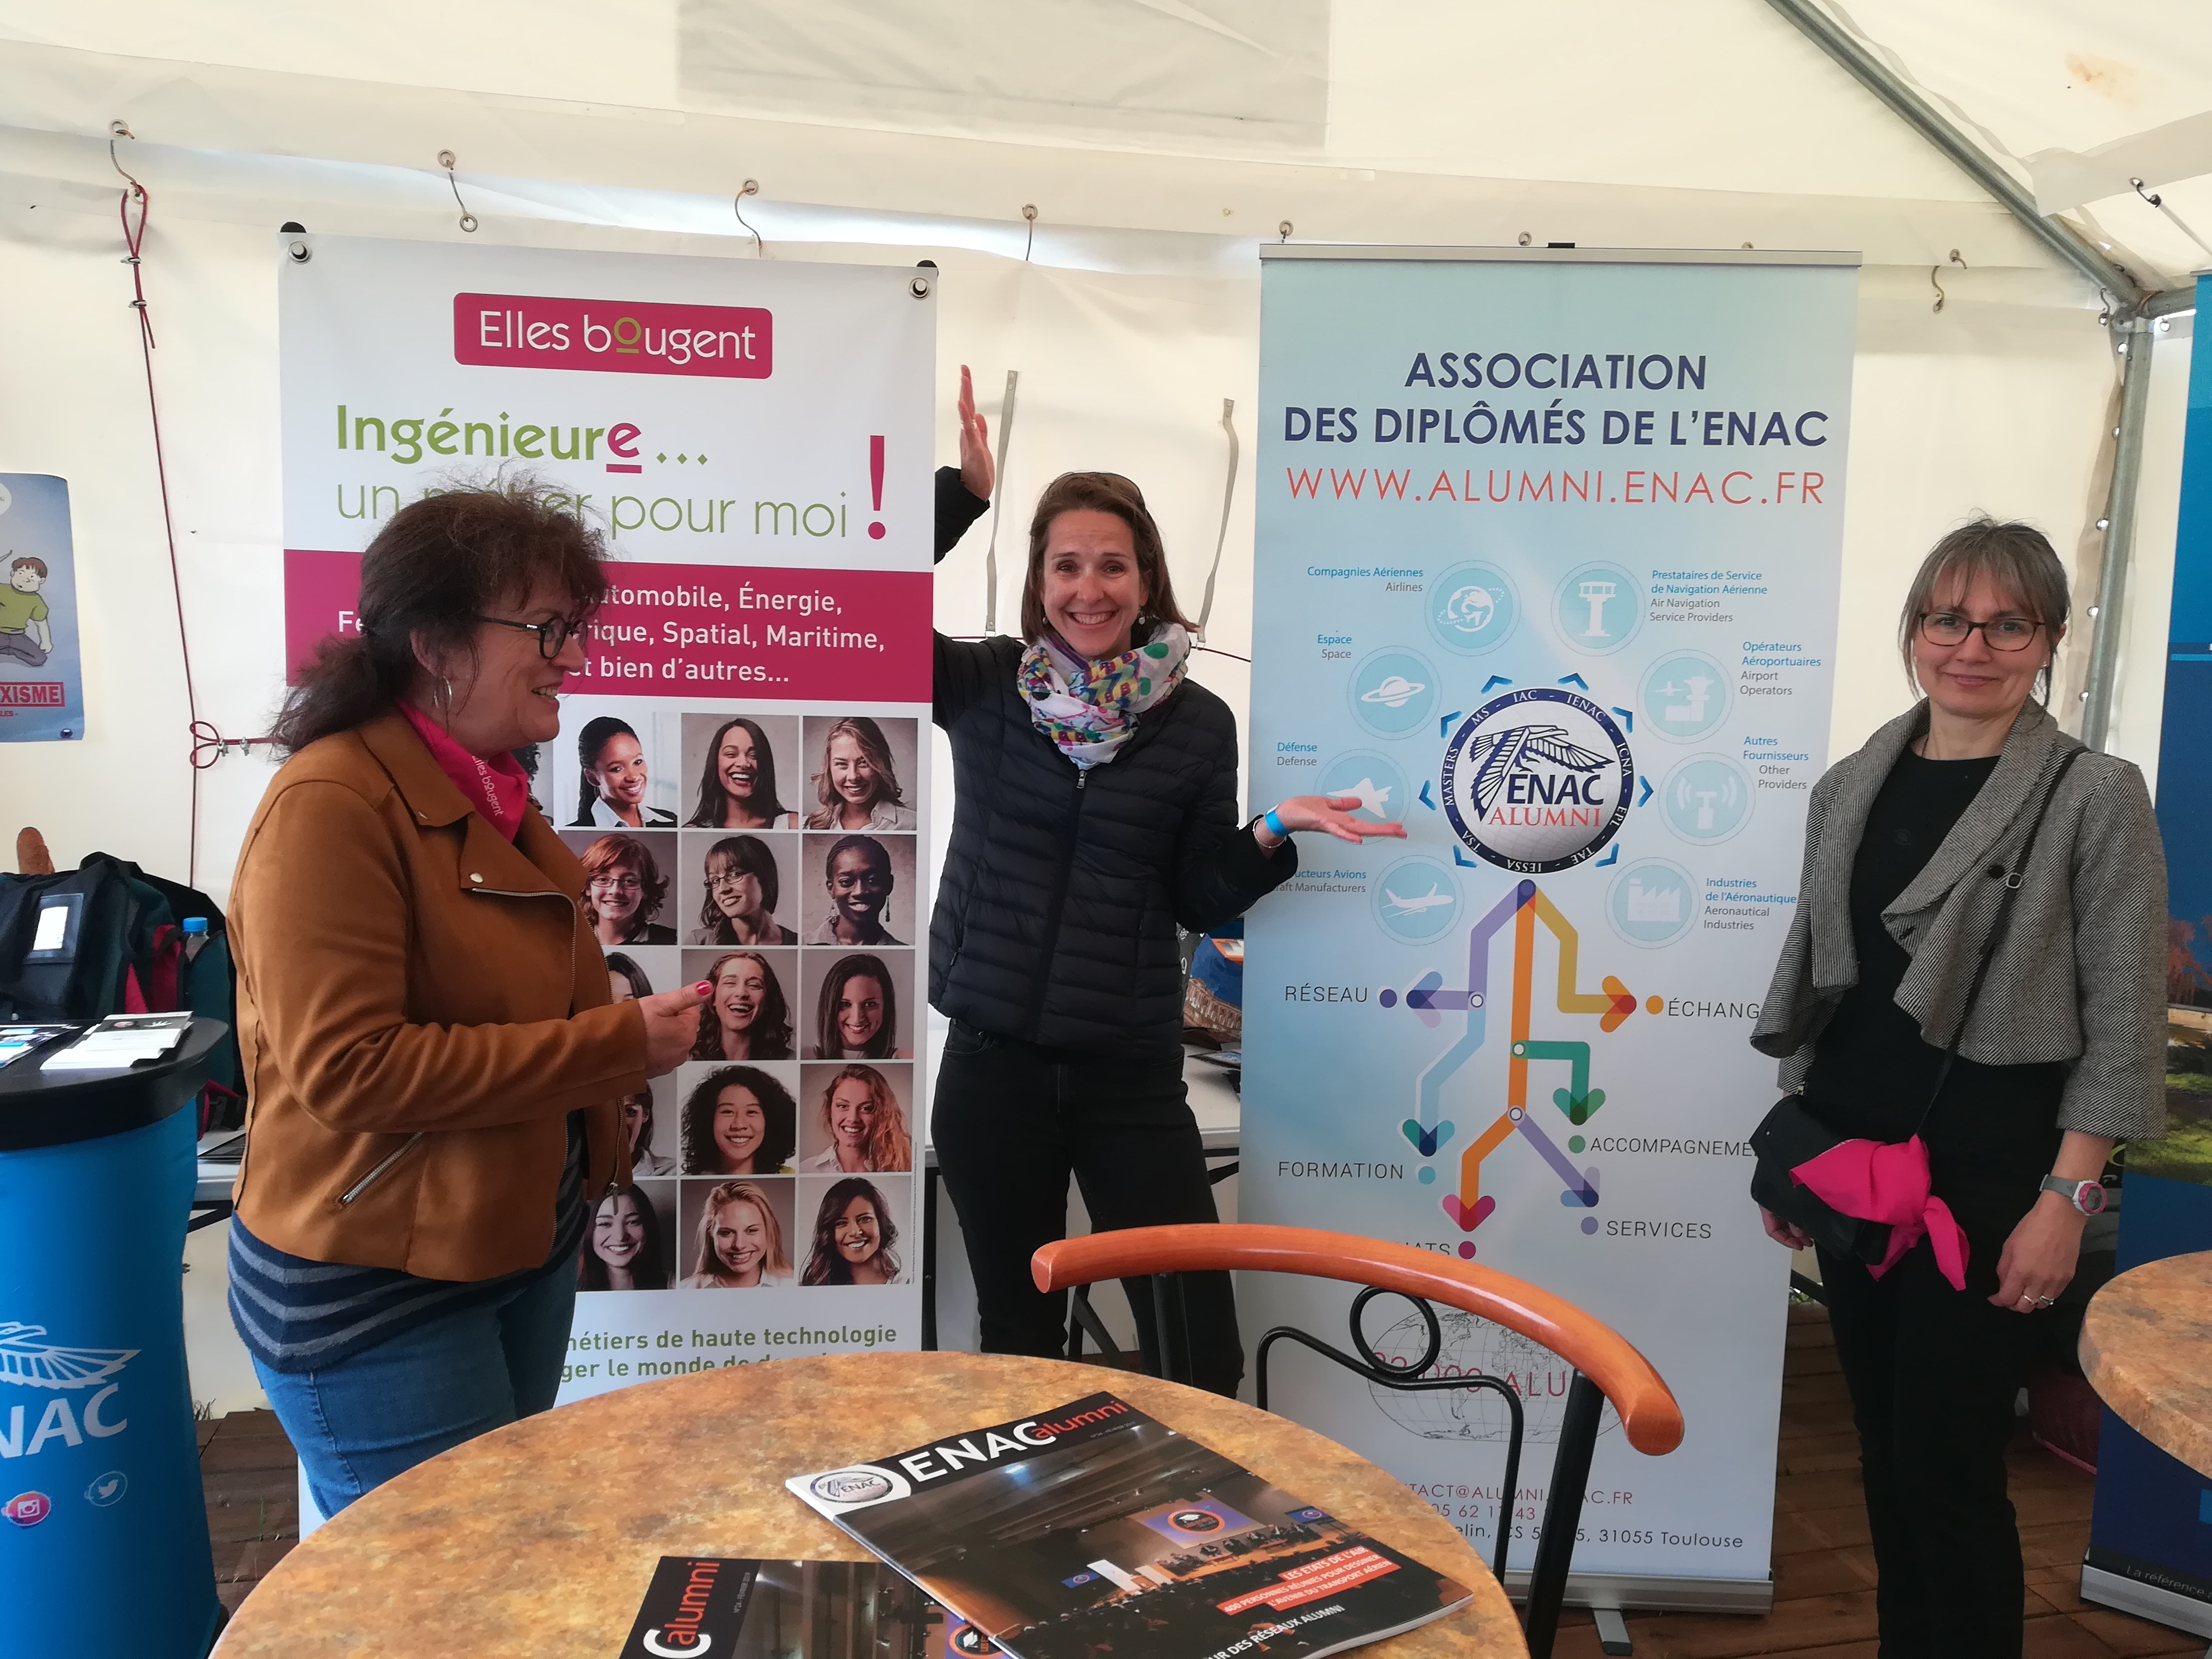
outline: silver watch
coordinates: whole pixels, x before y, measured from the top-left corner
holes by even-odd
[[[2096,1216],[2106,1208],[2106,1195],[2100,1183],[2095,1181],[2075,1181],[2054,1174],[2045,1176],[2040,1182],[2040,1190],[2057,1193],[2065,1197],[2079,1212],[2085,1216]]]

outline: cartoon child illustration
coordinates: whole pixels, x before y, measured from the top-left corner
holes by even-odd
[[[44,666],[53,647],[48,605],[38,594],[48,576],[48,566],[36,556],[24,556],[13,559],[9,586],[0,589],[0,656],[12,657],[33,668]]]

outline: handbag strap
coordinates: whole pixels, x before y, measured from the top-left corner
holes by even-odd
[[[2019,855],[2003,878],[2004,886],[1997,911],[1984,942],[1963,1009],[1941,1062],[1935,1084],[1914,1127],[1911,1135],[1919,1136],[1948,1079],[1966,1030],[1976,1008],[1990,963],[2006,930],[2045,817],[2065,773],[2086,750],[2079,745],[2063,755],[2043,792]]]

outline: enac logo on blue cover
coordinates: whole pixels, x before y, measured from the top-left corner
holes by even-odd
[[[1520,874],[1541,874],[1570,868],[1597,854],[1615,835],[1627,811],[1636,774],[1628,740],[1609,714],[1589,700],[1559,688],[1530,688],[1509,692],[1478,708],[1457,729],[1447,747],[1439,777],[1445,813],[1462,842],[1486,861]]]

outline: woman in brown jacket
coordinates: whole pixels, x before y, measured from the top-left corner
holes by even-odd
[[[566,1353],[580,1239],[590,1206],[619,1175],[622,1100],[678,1065],[694,1044],[701,998],[693,988],[611,1003],[602,949],[579,915],[583,871],[536,808],[511,750],[556,737],[562,683],[584,666],[584,627],[606,589],[599,538],[528,485],[432,495],[395,514],[364,553],[358,635],[328,639],[288,697],[273,736],[288,755],[246,834],[232,897],[240,1042],[252,1103],[231,1240],[233,1317],[326,1516],[416,1462],[553,1402]]]

